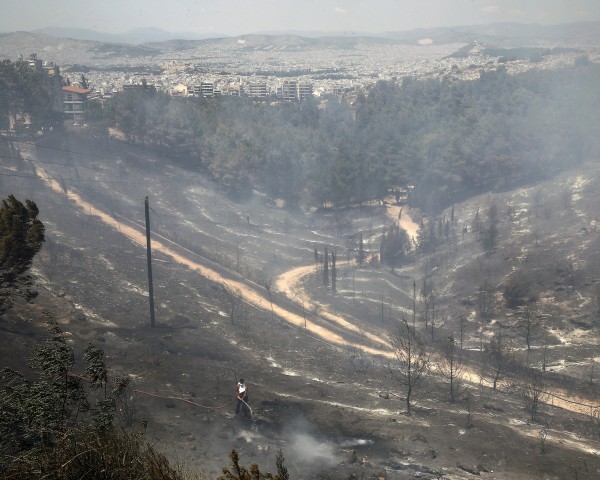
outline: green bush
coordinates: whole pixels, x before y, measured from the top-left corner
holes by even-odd
[[[525,304],[530,294],[530,288],[528,279],[521,274],[517,273],[509,278],[503,288],[503,296],[506,302],[506,307],[513,309]]]
[[[63,333],[54,319],[49,315],[48,324],[50,339],[35,347],[29,365],[33,371],[31,380],[19,372],[4,368],[0,373],[0,477],[16,480],[189,480],[206,478],[190,474],[170,464],[169,460],[145,439],[143,431],[129,431],[115,425],[115,414],[125,395],[129,382],[125,377],[111,381],[104,360],[104,351],[90,343],[84,350],[85,369],[83,374],[76,374],[74,349],[65,342]],[[262,479],[289,480],[281,450],[276,456],[277,476],[260,472],[258,465],[253,465],[249,471],[240,466],[237,453],[232,451],[232,470],[224,469],[222,479],[257,480]]]
[[[127,389],[128,380],[123,378],[112,381],[108,378],[103,350],[90,344],[86,347],[84,357],[86,367],[83,375],[74,374],[75,358],[73,348],[66,343],[62,332],[55,320],[50,317],[48,321],[50,338],[35,348],[29,364],[34,373],[32,380],[15,370],[3,369],[0,376],[0,477],[15,479],[107,479],[182,480],[190,477],[168,463],[167,459],[145,440],[142,433],[125,431],[113,425],[117,404]]]

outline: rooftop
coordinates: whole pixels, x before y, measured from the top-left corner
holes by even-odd
[[[85,94],[90,93],[91,90],[73,86],[65,86],[61,88],[63,89],[62,90],[74,93],[81,94]]]

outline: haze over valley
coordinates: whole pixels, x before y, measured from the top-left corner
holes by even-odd
[[[532,24],[514,22],[395,30],[326,31],[320,23],[312,31],[266,27],[253,34],[170,36],[167,31],[132,24],[134,37],[90,25],[71,30],[32,28],[0,34],[0,348],[1,363],[0,475],[14,478],[102,478],[102,472],[114,472],[114,478],[231,479],[264,478],[267,471],[281,479],[595,479],[600,477],[599,331],[600,327],[600,142],[600,41],[597,17],[587,22]],[[236,415],[236,385],[241,377],[248,383],[249,397]],[[350,3],[336,13],[350,19]]]

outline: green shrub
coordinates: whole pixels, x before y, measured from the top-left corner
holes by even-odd
[[[20,373],[9,369],[1,370],[0,379],[0,477],[15,479],[68,479],[178,480],[188,478],[184,473],[170,465],[167,459],[146,441],[142,433],[125,431],[113,425],[117,403],[127,390],[128,380],[123,378],[112,381],[108,378],[103,350],[90,344],[86,347],[84,357],[86,367],[83,375],[74,374],[75,357],[72,347],[68,345],[58,324],[50,317],[48,321],[50,338],[35,348],[29,364],[35,374],[31,380]]]
[[[34,373],[31,380],[21,373],[10,369],[0,371],[0,477],[16,480],[200,480],[206,478],[184,472],[181,468],[172,466],[167,458],[146,440],[143,431],[129,431],[114,425],[117,405],[121,405],[129,383],[125,378],[110,380],[102,349],[90,344],[84,349],[85,374],[74,373],[75,357],[73,348],[65,342],[63,333],[54,319],[49,315],[48,322],[50,339],[35,347],[29,365]],[[231,455],[233,470],[224,469],[223,479],[256,480],[262,479],[289,480],[281,450],[276,456],[277,475],[273,477],[270,473],[262,474],[256,464],[249,471],[239,465],[238,455],[234,450]]]

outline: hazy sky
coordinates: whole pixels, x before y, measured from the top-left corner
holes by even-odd
[[[550,24],[594,20],[600,20],[600,0],[216,0],[24,0],[0,0],[0,32],[31,30],[46,27],[78,27],[113,33],[122,32],[141,27],[157,27],[173,32],[218,33],[231,35],[264,31],[289,30],[347,32],[376,32],[406,30],[422,27],[451,26],[508,22]]]

